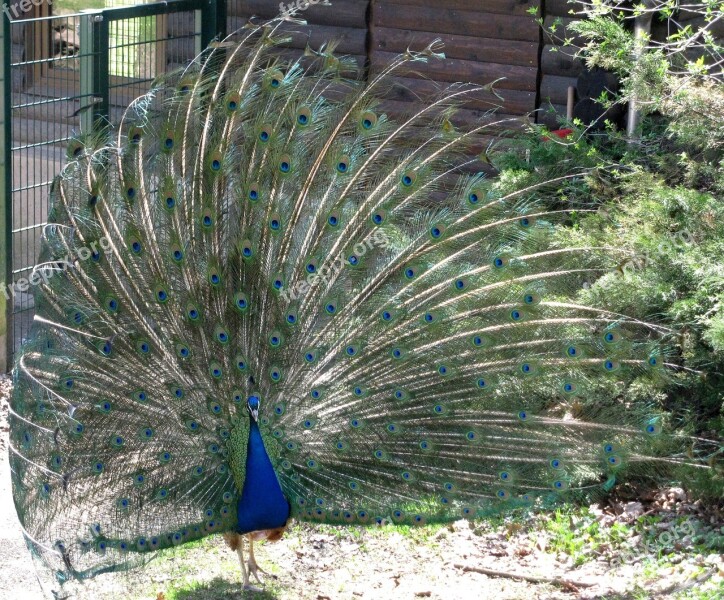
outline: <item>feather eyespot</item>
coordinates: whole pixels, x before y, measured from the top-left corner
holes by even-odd
[[[277,69],[275,69],[268,73],[266,80],[267,84],[270,89],[275,90],[279,88],[282,84],[284,80],[284,73]]]
[[[69,158],[79,158],[83,153],[84,149],[84,145],[78,140],[74,140],[69,143],[67,151]]]
[[[289,174],[292,170],[292,165],[291,156],[285,155],[280,158],[279,165],[279,171],[283,174]]]
[[[221,364],[213,360],[209,367],[209,374],[216,380],[220,380],[223,376],[223,369]]]
[[[175,137],[173,132],[168,131],[163,139],[162,145],[162,149],[166,152],[170,152],[174,148],[175,142]]]
[[[371,219],[372,223],[378,226],[384,224],[387,218],[387,212],[383,209],[379,209],[372,214]]]
[[[143,130],[139,127],[134,126],[129,130],[128,137],[129,142],[134,145],[138,145],[141,141],[143,134]]]
[[[446,226],[441,223],[433,225],[430,229],[430,235],[432,239],[437,240],[441,239],[443,237],[446,230]]]
[[[338,160],[336,165],[336,169],[338,173],[343,174],[347,173],[350,168],[350,157],[346,155],[342,155]]]
[[[275,331],[270,334],[268,339],[269,343],[272,348],[280,348],[283,344],[283,337],[281,333],[277,331]]]
[[[254,256],[254,250],[250,240],[247,239],[242,241],[239,247],[240,253],[243,260],[251,260]]]
[[[481,192],[475,189],[473,189],[468,193],[467,197],[467,201],[470,205],[474,206],[478,204],[482,196]]]
[[[202,212],[201,219],[201,224],[204,229],[211,229],[214,225],[214,216],[211,209],[206,209]]]
[[[296,120],[298,125],[304,127],[310,124],[312,120],[312,113],[309,107],[303,106],[298,109],[296,116]]]
[[[508,266],[511,260],[506,256],[495,256],[492,262],[494,269],[502,269]]]
[[[402,175],[400,180],[402,185],[406,188],[410,188],[414,184],[417,179],[417,173],[411,170],[406,172]]]
[[[368,111],[363,113],[360,119],[360,125],[364,131],[368,131],[374,128],[378,121],[378,117],[373,111]]]
[[[541,296],[534,292],[531,292],[524,294],[523,299],[524,304],[531,306],[536,305],[541,303]]]
[[[188,303],[186,309],[186,315],[189,320],[193,322],[199,322],[201,318],[201,313],[199,309],[192,303]]]
[[[235,112],[238,108],[241,102],[241,98],[238,92],[233,92],[227,95],[226,102],[226,109],[230,112]]]
[[[565,381],[562,386],[562,389],[564,393],[569,394],[574,394],[578,391],[578,386],[573,382],[569,381]]]
[[[648,423],[645,428],[645,432],[649,435],[654,436],[660,434],[662,430],[661,424],[657,421],[653,421]]]
[[[536,224],[537,220],[535,216],[524,216],[519,219],[518,223],[522,229],[528,229],[532,227]]]
[[[159,284],[155,287],[154,292],[154,296],[156,301],[162,304],[166,303],[170,296],[168,290],[164,286]]]
[[[213,151],[207,159],[207,165],[212,173],[217,173],[221,170],[223,161],[223,157],[219,151]]]
[[[250,304],[249,299],[246,293],[242,292],[237,292],[234,296],[233,301],[236,309],[241,312],[246,312],[248,309]]]
[[[108,296],[104,302],[105,307],[108,312],[115,313],[119,310],[119,304],[118,300],[114,297]]]
[[[335,211],[331,213],[330,213],[327,218],[327,223],[330,227],[335,228],[339,227],[340,221],[341,221],[339,212]]]
[[[230,337],[228,331],[224,328],[220,326],[216,326],[214,334],[216,341],[223,345],[228,343]]]
[[[249,187],[247,194],[248,199],[252,202],[257,202],[260,198],[260,186],[256,183],[252,183]]]
[[[271,139],[273,132],[271,125],[262,125],[259,131],[258,138],[262,143],[267,143]]]

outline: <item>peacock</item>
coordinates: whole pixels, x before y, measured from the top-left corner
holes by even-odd
[[[291,519],[344,526],[386,523],[416,525],[485,517],[591,490],[609,490],[625,468],[655,464],[668,443],[658,415],[616,401],[627,381],[668,378],[673,334],[663,325],[631,318],[581,300],[581,291],[601,277],[613,277],[624,256],[614,242],[595,247],[565,243],[569,208],[546,204],[536,192],[577,174],[505,194],[467,166],[475,164],[475,139],[488,125],[456,127],[455,110],[481,88],[456,83],[407,116],[391,118],[380,108],[390,75],[441,55],[437,44],[401,55],[365,85],[354,74],[355,65],[330,44],[290,61],[274,52],[284,37],[278,21],[245,26],[236,37],[215,43],[181,71],[160,78],[149,93],[133,102],[117,127],[77,137],[68,146],[68,163],[51,188],[52,211],[33,278],[37,284],[35,323],[14,367],[10,452],[15,503],[28,546],[60,584],[142,564],[158,550],[221,533],[239,553],[246,588],[258,573],[252,541],[280,538]],[[602,392],[611,402],[586,402]]]

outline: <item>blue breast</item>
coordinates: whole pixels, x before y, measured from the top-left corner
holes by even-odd
[[[237,506],[238,521],[237,530],[241,534],[255,531],[282,527],[288,519],[290,514],[289,504],[284,496],[263,443],[257,423],[252,420],[250,430],[246,463],[246,476],[242,493]]]

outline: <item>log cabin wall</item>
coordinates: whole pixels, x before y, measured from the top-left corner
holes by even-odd
[[[369,0],[332,0],[332,5],[328,6],[318,3],[310,6],[298,14],[298,18],[306,20],[308,25],[286,24],[281,29],[291,37],[291,42],[282,45],[285,49],[282,54],[295,58],[301,56],[307,45],[316,50],[324,43],[335,39],[338,43],[336,53],[353,56],[360,67],[365,68],[367,57],[367,47]],[[227,32],[231,33],[241,27],[253,16],[259,19],[270,19],[280,15],[280,0],[227,0]],[[292,4],[296,0],[285,0],[284,5]]]
[[[469,82],[485,85],[497,80],[494,93],[477,93],[453,118],[453,123],[470,124],[487,120],[491,126],[476,140],[475,151],[484,151],[492,140],[520,127],[525,117],[534,111],[536,106],[540,32],[530,8],[538,8],[538,0],[450,0],[438,3],[427,0],[371,0],[369,57],[371,75],[381,71],[398,54],[408,49],[421,50],[437,39],[443,42],[444,59],[414,63],[393,79],[383,106],[388,114],[397,115],[416,110],[425,105],[438,89],[455,82]],[[485,164],[475,163],[468,168],[473,171],[487,170]]]
[[[497,80],[495,91],[476,94],[454,118],[453,123],[468,124],[484,119],[491,123],[490,129],[476,139],[475,151],[484,151],[492,140],[520,127],[524,119],[535,111],[537,102],[541,33],[535,19],[540,0],[448,0],[442,3],[431,0],[332,0],[332,6],[313,5],[298,14],[309,24],[284,26],[292,38],[283,54],[299,56],[308,43],[315,50],[328,39],[340,40],[336,51],[354,56],[368,78],[372,77],[387,66],[394,57],[408,49],[421,50],[438,38],[443,42],[446,59],[416,62],[406,71],[400,71],[387,88],[382,110],[393,116],[400,116],[417,110],[426,105],[439,89],[456,82],[470,82],[485,85]],[[280,11],[279,0],[227,0],[228,32],[241,27],[251,15],[264,19],[277,16]],[[487,170],[485,163],[476,163],[469,166],[472,171]]]

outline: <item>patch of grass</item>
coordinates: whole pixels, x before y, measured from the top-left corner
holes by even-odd
[[[724,594],[724,589],[722,586],[712,587],[710,589],[704,588],[696,588],[673,594],[673,600],[720,600]]]
[[[166,600],[192,598],[190,599],[246,598],[241,589],[241,573],[236,555],[228,550],[219,536],[209,537],[159,552],[158,557],[146,566],[145,570],[150,581],[157,581],[151,590],[152,594],[162,594]],[[139,600],[149,598],[149,590],[145,586],[134,590],[134,594],[128,596]],[[273,596],[256,596],[262,600]]]
[[[434,524],[422,526],[394,525],[389,524],[380,526],[372,525],[367,527],[361,526],[337,526],[323,523],[310,525],[305,523],[295,522],[289,529],[287,535],[301,537],[312,533],[331,535],[337,540],[345,540],[363,543],[366,538],[384,538],[395,532],[417,544],[425,544],[430,543],[440,530],[449,525],[443,524]]]
[[[279,597],[281,591],[274,582],[266,582],[263,591],[249,591],[242,590],[240,584],[228,581],[218,577],[209,582],[192,581],[172,584],[164,594],[165,600],[216,600],[220,598],[237,600],[254,598],[254,600],[274,600]]]
[[[598,520],[586,509],[557,509],[549,518],[544,518],[542,526],[548,537],[548,549],[554,552],[562,553],[572,558],[574,565],[578,566],[594,558],[602,544],[620,539],[625,539],[629,534],[628,529],[622,525],[616,529],[612,535],[602,529]]]
[[[77,13],[84,9],[102,9],[106,7],[106,4],[105,0],[54,0],[53,5],[53,10],[54,14],[73,13]]]

